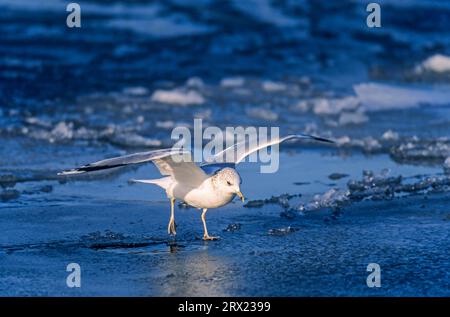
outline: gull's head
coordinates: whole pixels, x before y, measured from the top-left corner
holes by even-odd
[[[244,197],[240,190],[240,185],[242,182],[240,176],[236,170],[232,168],[227,167],[222,169],[216,173],[215,178],[216,185],[218,189],[226,193],[235,195],[239,196],[244,203]]]

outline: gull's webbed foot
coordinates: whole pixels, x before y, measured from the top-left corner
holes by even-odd
[[[218,240],[221,238],[217,236],[214,236],[204,235],[203,238],[204,241],[211,241]]]

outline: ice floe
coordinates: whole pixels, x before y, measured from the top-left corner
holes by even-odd
[[[46,128],[50,128],[52,126],[51,122],[47,121],[37,117],[26,117],[25,119],[24,117],[24,122],[28,124],[37,126]]]
[[[240,230],[242,225],[239,223],[231,223],[233,224],[229,224],[225,229],[222,230],[225,232],[234,232]]]
[[[162,141],[158,139],[143,136],[138,132],[140,125],[144,124],[145,120],[144,116],[140,115],[135,118],[132,128],[113,124],[105,126],[99,126],[92,128],[85,126],[79,126],[79,123],[71,121],[61,121],[54,124],[50,122],[38,120],[33,117],[25,121],[29,125],[19,128],[11,128],[7,133],[23,135],[33,139],[46,141],[52,143],[66,143],[72,141],[85,140],[110,143],[124,147],[157,147],[162,145]],[[162,125],[170,125],[170,122],[162,123]]]
[[[13,189],[6,189],[1,192],[0,193],[0,199],[2,202],[6,202],[11,200],[15,200],[19,198],[20,196],[20,191]]]
[[[388,130],[384,132],[381,138],[386,141],[397,141],[399,139],[399,135],[398,133],[393,131],[394,130]]]
[[[405,140],[396,146],[393,146],[390,151],[391,156],[397,161],[412,162],[443,162],[450,154],[450,139],[445,138],[433,139],[430,140],[415,138],[414,137],[407,140]]]
[[[289,202],[292,198],[299,197],[298,193],[293,195],[287,194],[282,194],[284,195],[276,196],[272,196],[271,198],[260,200],[252,200],[247,202],[244,206],[246,208],[258,208],[262,207],[266,204],[276,204],[281,206],[282,207],[289,207]]]
[[[187,87],[198,88],[203,88],[205,84],[203,80],[201,78],[197,77],[191,77],[186,81],[186,85]]]
[[[347,97],[331,99],[325,98],[319,98],[312,100],[312,108],[314,113],[318,115],[336,115],[341,113],[344,111],[351,111],[356,110],[359,106],[359,99],[353,96],[347,96]]]
[[[297,208],[298,211],[303,212],[307,211],[311,211],[323,208],[335,208],[340,207],[346,203],[347,203],[350,194],[348,190],[341,190],[333,188],[321,195],[315,195],[313,199],[309,203],[305,204],[300,204]]]
[[[231,88],[240,87],[244,85],[245,82],[243,77],[230,77],[228,78],[223,78],[220,82],[220,86],[227,88]]]
[[[113,134],[109,136],[109,142],[113,144],[122,146],[123,147],[159,147],[162,145],[162,141],[157,139],[145,137],[135,133],[131,132],[118,132]]]
[[[155,126],[159,128],[166,129],[173,129],[175,127],[176,123],[174,121],[170,120],[165,120],[167,121],[156,121]]]
[[[450,72],[450,57],[445,55],[440,54],[436,54],[432,56],[423,61],[420,65],[417,66],[415,70],[419,73],[424,72],[426,71],[439,73]]]
[[[269,92],[278,92],[286,90],[287,88],[286,84],[278,82],[270,81],[265,81],[262,83],[262,87],[264,91]]]
[[[444,162],[443,166],[444,170],[445,173],[450,174],[450,155],[449,158],[448,156]]]
[[[363,176],[361,180],[349,180],[347,184],[347,189],[343,190],[334,188],[321,195],[316,195],[309,203],[300,205],[297,209],[299,212],[317,210],[323,208],[340,208],[350,203],[365,200],[387,200],[392,199],[397,196],[420,193],[424,194],[434,192],[450,191],[450,177],[445,175],[419,176],[407,178],[402,177],[402,175],[390,176],[391,171],[384,168],[381,172],[377,173],[367,170],[363,171]]]
[[[396,198],[410,195],[438,193],[446,192],[450,191],[450,175],[446,174],[428,175],[418,175],[410,177],[404,177],[401,175],[391,175],[391,170],[387,169],[382,169],[379,173],[369,170],[363,170],[361,179],[352,179],[348,181],[345,188],[332,188],[321,194],[316,194],[307,202],[297,202],[301,199],[301,195],[284,194],[279,196],[273,196],[269,199],[265,199],[249,201],[244,207],[249,208],[260,208],[272,204],[278,205],[283,209],[279,216],[289,219],[322,209],[330,209],[334,216],[338,216],[345,207],[357,202],[364,200],[378,201],[381,200],[390,200]],[[348,176],[344,174],[335,173],[330,175],[338,175],[336,179],[341,178],[341,175]]]
[[[133,96],[143,96],[148,94],[149,92],[147,88],[139,86],[135,86],[137,87],[127,87],[123,89],[123,92],[126,94]]]
[[[294,227],[288,226],[289,227],[282,228],[270,229],[268,232],[269,235],[276,236],[283,236],[294,232],[299,231],[299,229]]]
[[[439,105],[450,105],[450,90],[448,86],[440,87],[431,87],[425,88],[396,86],[376,83],[364,83],[356,85],[353,87],[359,101],[363,104],[363,108],[367,111],[377,111],[417,107],[424,104]]]
[[[200,105],[205,103],[205,99],[200,93],[193,90],[184,91],[180,89],[176,89],[172,90],[157,90],[152,94],[151,99],[152,101],[161,103],[177,105],[183,106],[194,105]]]
[[[72,139],[74,132],[74,126],[72,122],[67,122],[69,123],[62,121],[64,122],[59,122],[53,129],[51,132],[52,138],[54,140],[65,140]]]
[[[0,186],[3,188],[13,187],[16,185],[17,179],[14,174],[3,174],[5,175],[0,175]]]
[[[263,22],[269,23],[279,27],[293,27],[299,25],[299,20],[292,17],[286,15],[277,8],[272,5],[270,1],[266,0],[249,0],[243,1],[237,0],[233,0],[232,3],[237,9],[244,13],[249,15],[254,18],[261,20]]]
[[[297,102],[292,106],[291,105],[291,110],[299,112],[304,113],[308,112],[310,109],[311,108],[309,102],[305,100],[301,100]]]
[[[279,115],[275,112],[268,109],[262,108],[251,108],[246,110],[246,114],[250,117],[257,119],[260,119],[270,121],[274,121],[278,120]]]
[[[348,136],[342,136],[334,139],[338,147],[345,148],[358,148],[364,151],[365,152],[378,152],[382,150],[383,149],[383,145],[378,140],[373,137],[370,136],[359,139],[357,138],[351,138]]]
[[[349,176],[348,174],[342,173],[333,173],[329,175],[328,174],[328,178],[331,180],[338,180]]]
[[[369,121],[369,117],[361,111],[358,111],[354,112],[342,112],[339,117],[338,122],[339,125],[342,126],[352,124],[361,124],[365,123]]]

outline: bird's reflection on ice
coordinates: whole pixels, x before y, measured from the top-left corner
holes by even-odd
[[[157,292],[163,296],[228,296],[227,291],[225,289],[228,284],[223,278],[230,275],[226,273],[230,270],[225,261],[221,258],[210,254],[208,248],[207,243],[197,250],[185,252],[179,252],[183,248],[175,243],[169,245],[170,254],[167,255],[166,261],[161,262],[160,270],[163,276],[165,276],[164,281],[160,283],[160,290]]]

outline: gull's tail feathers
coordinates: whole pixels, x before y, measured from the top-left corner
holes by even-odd
[[[151,184],[156,185],[166,190],[167,190],[171,183],[173,182],[172,177],[162,177],[164,178],[154,179],[145,179],[141,180],[131,179],[130,178],[129,183],[138,183]]]

